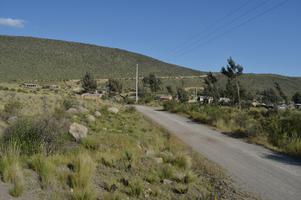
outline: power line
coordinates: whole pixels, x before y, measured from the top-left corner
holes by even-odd
[[[183,48],[176,52],[176,54],[180,54],[184,51],[185,52],[187,48],[190,49],[192,49],[190,48],[197,45],[197,43],[198,43],[204,39],[210,38],[213,35],[218,31],[233,24],[237,21],[247,16],[266,4],[272,0],[267,0],[261,3],[257,4],[251,8],[249,9],[245,12],[231,20],[229,23],[223,24],[223,25],[218,27],[214,29],[203,37],[198,39],[199,40],[193,41],[195,42],[185,48]]]
[[[212,25],[217,24],[223,21],[228,17],[234,14],[239,11],[243,8],[249,4],[250,4],[251,0],[247,0],[247,1],[243,3],[243,4],[236,8],[237,9],[232,10],[222,17],[218,19],[214,22],[209,25],[206,26],[201,29],[202,31],[198,33],[193,35],[191,38],[187,39],[180,44],[175,47],[172,51],[175,52],[180,48],[183,46],[186,46],[188,42],[189,43],[193,40],[199,37],[205,30],[211,26],[214,26]]]
[[[189,49],[185,51],[178,55],[179,56],[181,56],[198,47],[203,46],[208,43],[221,37],[225,35],[230,32],[234,31],[234,30],[239,28],[264,15],[272,11],[273,10],[278,8],[284,5],[288,0],[285,0],[273,6],[268,9],[265,10],[265,11],[258,14],[253,17],[252,17],[245,21],[233,27],[232,27],[226,31],[221,33],[210,39],[200,44],[198,44],[192,48]]]

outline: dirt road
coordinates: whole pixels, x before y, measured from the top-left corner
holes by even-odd
[[[209,159],[223,167],[233,179],[238,186],[247,191],[259,195],[262,199],[275,200],[301,200],[301,162],[285,156],[275,153],[260,146],[246,143],[240,140],[229,137],[224,135],[219,132],[214,130],[207,126],[196,123],[184,117],[166,112],[158,111],[154,108],[143,106],[136,106],[137,110],[172,133]]]

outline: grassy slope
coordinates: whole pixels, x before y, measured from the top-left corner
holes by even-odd
[[[140,73],[142,76],[153,72],[160,76],[186,76],[203,74],[201,72],[166,63],[160,61],[143,55],[130,52],[123,50],[79,43],[54,40],[25,37],[0,36],[0,81],[6,81],[17,80],[18,82],[28,80],[50,80],[73,79],[79,79],[86,71],[90,71],[98,78],[120,77],[125,78],[134,77],[136,63],[140,63]],[[244,87],[253,91],[274,87],[274,81],[278,81],[290,97],[296,91],[301,91],[301,77],[296,78],[270,74],[247,74],[242,77],[242,83]],[[164,85],[182,86],[184,82],[184,87],[203,86],[203,79],[197,78],[187,78],[182,81],[178,79],[170,80],[163,80]],[[127,80],[125,85],[134,88],[134,80]],[[225,78],[222,76],[219,77],[221,85],[225,85]]]
[[[261,91],[265,89],[272,88],[274,88],[274,82],[278,82],[283,89],[286,94],[290,97],[297,91],[301,92],[301,77],[290,77],[272,74],[244,74],[240,79],[243,86],[243,87],[249,91],[256,92],[254,91],[259,90]],[[226,82],[226,78],[222,75],[218,75],[220,86],[225,86]]]
[[[49,80],[72,79],[79,79],[87,71],[92,72],[97,78],[120,77],[134,77],[136,63],[140,64],[140,74],[145,75],[154,72],[163,76],[172,75],[199,75],[201,72],[166,63],[140,54],[130,52],[123,50],[79,43],[54,40],[25,37],[0,36],[0,80],[4,81],[15,80]]]
[[[219,193],[223,199],[244,199],[248,196],[239,191],[235,191],[223,173],[218,167],[192,151],[184,144],[144,118],[141,114],[120,105],[114,104],[121,109],[118,114],[107,113],[107,106],[112,106],[111,102],[103,101],[97,103],[93,101],[83,101],[79,100],[82,105],[89,109],[90,114],[93,114],[95,109],[99,109],[102,114],[95,123],[87,121],[87,114],[82,114],[65,115],[64,118],[86,125],[89,129],[89,134],[87,138],[78,143],[69,139],[60,151],[49,156],[41,155],[34,155],[27,157],[21,157],[18,162],[24,175],[24,192],[20,194],[22,199],[70,199],[75,198],[77,194],[87,192],[87,196],[93,196],[102,199],[146,199],[148,195],[150,199],[196,199],[201,195],[213,193]],[[24,105],[34,110],[42,106],[41,93],[36,94],[32,93],[26,94],[18,92],[14,94],[21,100],[29,96],[35,101],[40,103],[33,104],[24,100]],[[81,182],[87,180],[82,189],[76,188],[70,193],[69,180],[70,176]],[[75,163],[78,158],[83,166],[77,174],[66,167],[71,163]],[[47,94],[55,100],[49,102],[48,108],[53,112],[53,108],[61,98],[58,94]],[[33,115],[25,108],[21,110],[21,115]],[[129,152],[132,156],[130,169],[128,166],[129,160],[125,152]],[[10,98],[4,98],[0,101],[3,105],[8,102]],[[171,184],[162,183],[163,179],[173,180]],[[91,164],[95,165],[95,170],[85,169]],[[157,162],[157,158],[163,158],[161,162]],[[182,190],[186,194],[177,194]],[[2,91],[7,95],[10,91]],[[189,179],[185,179],[185,175],[189,175]],[[11,187],[6,182],[5,187]]]

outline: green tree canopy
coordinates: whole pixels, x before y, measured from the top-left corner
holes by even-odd
[[[229,80],[228,82],[234,82],[235,84],[239,108],[241,109],[241,96],[240,91],[241,91],[239,82],[238,77],[243,74],[243,66],[240,65],[235,63],[235,61],[230,57],[227,61],[228,63],[226,67],[222,67],[221,72],[221,73],[225,75]]]
[[[149,74],[149,76],[144,77],[142,81],[144,86],[145,87],[149,87],[152,93],[154,93],[160,90],[161,88],[161,84],[162,84],[160,79],[155,76],[157,75],[153,74]]]
[[[301,94],[298,92],[297,92],[293,95],[292,100],[295,104],[301,104]]]
[[[172,86],[171,85],[167,85],[169,86],[166,86],[166,89],[168,93],[169,94],[173,96],[175,95],[175,92]]]
[[[86,73],[83,78],[81,82],[82,82],[82,88],[83,88],[85,92],[95,92],[97,88],[97,83],[95,79],[94,78],[91,73],[87,72]]]
[[[205,84],[204,93],[206,96],[210,96],[213,97],[215,103],[216,102],[217,102],[220,96],[218,87],[217,86],[217,78],[211,73],[213,72],[209,72],[207,75],[207,77],[205,79]]]
[[[182,88],[177,88],[177,94],[178,100],[182,103],[188,102],[189,98],[189,95],[187,91]]]
[[[110,94],[115,93],[120,94],[122,91],[123,86],[121,82],[120,81],[116,79],[112,79],[110,78],[107,83],[107,87],[109,91],[109,93],[112,93]]]

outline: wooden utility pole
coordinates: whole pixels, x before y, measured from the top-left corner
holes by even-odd
[[[138,75],[138,64],[136,64],[136,103],[138,103],[138,80],[139,82]]]

